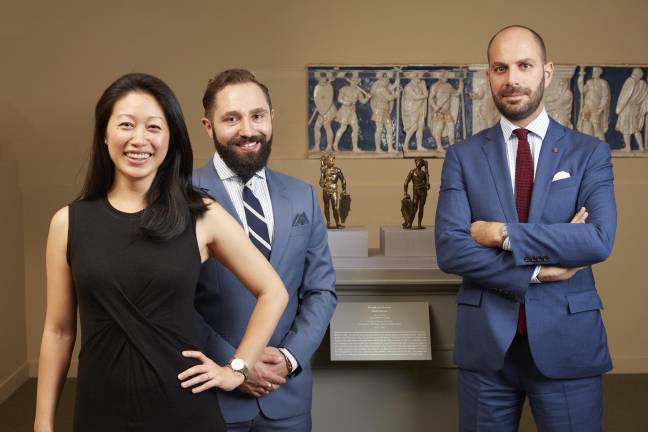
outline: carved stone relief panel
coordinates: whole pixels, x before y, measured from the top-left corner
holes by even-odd
[[[487,64],[465,65],[308,66],[308,148],[310,157],[319,157],[322,153],[333,151],[342,158],[443,157],[447,148],[499,122],[499,113],[493,101],[487,76]],[[648,137],[648,87],[646,66],[555,65],[553,78],[544,95],[545,106],[550,116],[562,125],[597,137],[608,142],[615,156],[648,156],[644,151]]]

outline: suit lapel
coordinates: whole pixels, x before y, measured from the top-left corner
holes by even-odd
[[[486,141],[482,143],[482,147],[489,164],[492,177],[496,188],[500,203],[506,218],[506,222],[518,222],[517,211],[515,205],[511,178],[508,165],[508,158],[506,152],[506,147],[499,122],[486,133]]]
[[[274,224],[274,234],[272,244],[272,251],[270,257],[270,263],[276,268],[286,250],[290,234],[292,220],[290,216],[293,214],[292,203],[285,189],[285,187],[278,176],[271,170],[266,167],[266,177],[272,204]]]
[[[222,180],[221,180],[211,159],[203,169],[204,175],[200,186],[206,189],[207,193],[211,196],[231,215],[236,219],[239,224],[243,227],[243,224],[226,190]]]
[[[555,122],[552,118],[546,135],[541,147],[533,188],[532,197],[529,212],[529,222],[538,222],[541,218],[545,203],[552,180],[558,164],[564,152],[565,141],[563,139],[565,132],[564,127]]]

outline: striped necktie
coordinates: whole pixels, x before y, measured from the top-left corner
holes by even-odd
[[[519,223],[527,223],[533,187],[534,177],[534,166],[528,138],[529,130],[521,128],[513,131],[518,139],[515,176],[515,193],[516,207],[518,214]],[[527,328],[525,308],[525,304],[520,304],[518,322],[518,334],[527,334]]]
[[[269,259],[271,248],[267,222],[261,205],[259,201],[253,193],[248,184],[245,184],[243,191],[243,201],[246,219],[249,233],[249,237],[252,242],[268,260]]]

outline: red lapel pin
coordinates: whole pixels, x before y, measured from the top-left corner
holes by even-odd
[[[553,147],[552,151],[553,153],[557,153],[559,152],[559,148],[557,147]]]

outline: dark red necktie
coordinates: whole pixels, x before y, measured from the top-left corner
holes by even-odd
[[[515,198],[518,217],[520,223],[527,223],[533,187],[534,171],[533,159],[529,143],[527,138],[529,130],[521,128],[513,131],[513,133],[518,139],[515,174]],[[527,330],[525,308],[524,304],[520,304],[518,324],[517,329],[519,334],[526,334]]]

